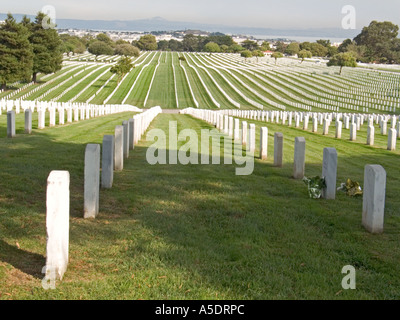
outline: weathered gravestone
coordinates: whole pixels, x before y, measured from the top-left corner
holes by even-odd
[[[15,119],[16,115],[14,110],[10,110],[12,111],[7,111],[7,137],[10,138],[14,138],[16,135],[16,130]]]
[[[249,135],[249,151],[254,154],[255,150],[255,139],[256,141],[255,132],[255,124],[250,124]]]
[[[266,160],[268,156],[268,128],[266,127],[261,127],[260,134],[260,159],[262,160]]]
[[[123,126],[116,126],[115,131],[115,139],[114,144],[115,142],[114,162],[115,171],[123,171],[124,157],[123,144],[124,146]]]
[[[322,194],[322,198],[330,200],[334,200],[336,196],[336,190],[337,168],[338,158],[336,148],[325,148],[323,154],[323,162],[322,177],[325,177],[326,188],[323,189]]]
[[[130,158],[129,157],[129,125],[128,121],[123,121],[122,125],[123,129],[123,153],[124,159]]]
[[[277,167],[282,167],[283,165],[283,134],[278,132],[274,134],[274,165]]]
[[[306,141],[304,137],[296,137],[295,140],[294,162],[294,170],[293,177],[296,179],[303,179],[305,174],[305,157],[306,145]]]
[[[397,134],[397,133],[396,129],[394,129],[390,128],[388,132],[388,144],[387,148],[389,151],[393,151],[396,150]]]
[[[86,146],[85,157],[84,180],[84,218],[96,218],[99,212],[99,199],[100,177],[100,144],[89,144]]]
[[[25,133],[27,134],[31,134],[32,132],[32,110],[29,108],[25,110]]]
[[[47,207],[46,216],[47,244],[46,253],[46,265],[45,270],[46,278],[53,278],[54,281],[57,278],[62,279],[64,274],[67,269],[69,254],[69,227],[70,205],[70,192],[69,188],[70,182],[70,175],[68,171],[52,171],[49,176],[47,182],[46,209]]]
[[[106,135],[103,137],[102,154],[102,163],[101,184],[102,188],[108,189],[112,188],[113,183],[114,163],[114,152],[115,148],[114,143],[114,139],[115,139],[113,135]]]
[[[378,165],[368,165],[365,167],[364,180],[363,205],[362,224],[370,233],[382,233],[384,228],[384,213],[385,205],[386,183],[386,172],[382,166]]]

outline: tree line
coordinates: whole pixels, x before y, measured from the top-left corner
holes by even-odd
[[[102,55],[122,55],[126,57],[138,57],[141,51],[159,51],[211,52],[239,53],[245,58],[264,56],[264,51],[274,50],[272,57],[277,60],[285,55],[296,56],[303,60],[314,56],[331,58],[327,66],[357,66],[357,61],[370,63],[372,62],[392,64],[400,64],[400,41],[398,37],[399,27],[391,22],[382,22],[372,21],[369,26],[363,28],[361,33],[353,39],[347,39],[338,47],[332,46],[329,40],[319,40],[314,43],[306,42],[299,43],[295,42],[288,44],[278,41],[272,49],[270,43],[265,41],[261,43],[248,39],[238,44],[230,36],[219,33],[213,33],[207,36],[199,36],[192,34],[185,35],[181,41],[173,39],[157,41],[155,36],[147,33],[131,43],[123,40],[114,41],[106,33],[100,33],[95,37],[89,34],[82,37],[66,35],[59,35],[56,29],[43,27],[43,22],[46,17],[44,13],[38,13],[33,22],[25,16],[21,22],[17,22],[12,15],[8,14],[7,18],[0,26],[0,81],[1,89],[5,90],[8,84],[19,81],[36,82],[38,73],[49,74],[59,71],[62,67],[63,53],[69,54],[80,54],[87,51],[97,56]],[[116,67],[113,71],[120,75],[125,74],[127,70],[133,67],[130,59],[125,59],[125,65]]]
[[[28,82],[32,81],[36,82],[38,73],[42,73],[46,74],[53,73],[61,69],[63,57],[62,54],[62,44],[56,29],[43,28],[43,21],[46,16],[42,13],[38,13],[34,22],[25,16],[18,24],[11,14],[9,14],[3,24],[0,25],[0,82],[2,90],[6,90],[7,84],[19,81],[24,81]]]

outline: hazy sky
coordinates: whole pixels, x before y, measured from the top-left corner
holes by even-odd
[[[50,5],[55,6],[57,18],[70,19],[132,20],[152,18],[157,16],[174,21],[185,21],[236,26],[283,28],[335,27],[340,28],[344,16],[341,11],[343,6],[350,5],[355,6],[357,17],[357,30],[368,24],[373,20],[384,21],[391,21],[400,26],[400,0],[265,0],[132,0],[19,0],[0,0],[0,12],[5,13],[9,12],[13,13],[34,14],[41,10],[43,6]]]

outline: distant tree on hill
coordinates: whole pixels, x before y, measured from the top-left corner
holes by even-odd
[[[246,63],[247,61],[247,59],[252,57],[253,55],[253,53],[249,50],[245,50],[241,52],[241,57],[245,58]]]
[[[295,42],[291,42],[286,48],[285,53],[289,55],[293,56],[299,53],[300,51],[300,47],[299,43]]]
[[[221,52],[221,48],[220,47],[217,43],[213,42],[208,42],[204,47],[203,51],[205,52],[216,53]]]
[[[320,39],[322,40],[318,40],[315,42],[327,48],[329,48],[331,46],[331,42],[330,40],[326,40]]]
[[[222,53],[223,52],[225,53],[229,52],[229,46],[225,45],[221,45],[220,48]]]
[[[372,21],[368,27],[364,27],[362,31],[358,36],[354,38],[354,41],[357,46],[365,46],[366,50],[365,54],[369,61],[377,61],[383,63],[395,63],[400,61],[400,54],[398,50],[400,44],[400,40],[398,37],[399,27],[391,22],[382,22]]]
[[[128,56],[139,57],[140,55],[140,50],[136,47],[135,47],[128,43],[129,44],[122,44],[116,45],[114,52],[115,55],[121,55]]]
[[[343,41],[338,48],[338,53],[348,52],[347,51],[347,47],[351,44],[353,44],[353,40],[349,39],[347,39]]]
[[[256,41],[253,41],[248,39],[244,41],[241,44],[241,46],[247,50],[251,51],[258,50],[259,48],[259,47]]]
[[[312,58],[312,53],[309,51],[305,50],[301,50],[298,54],[298,58],[302,59],[301,62],[302,63],[307,58]]]
[[[37,73],[50,74],[59,71],[62,67],[63,55],[62,57],[63,49],[63,44],[58,34],[57,30],[51,28],[43,29],[43,21],[46,17],[45,13],[39,12],[36,17],[35,22],[31,23],[28,18],[24,18],[23,22],[30,32],[29,40],[32,46],[34,55],[33,62],[32,81],[37,83]]]
[[[11,14],[8,14],[3,24],[0,25],[0,82],[2,90],[6,90],[7,84],[18,81],[23,80],[29,81],[32,74],[33,60],[33,50],[29,40],[29,30],[22,24],[17,22]]]
[[[270,56],[275,59],[275,64],[277,64],[277,61],[278,59],[283,57],[284,55],[280,52],[276,51],[278,52],[275,52]]]
[[[61,36],[60,34],[60,39],[62,42],[62,48],[63,52],[67,53],[69,57],[70,53],[77,54],[83,54],[86,50],[86,42],[84,38],[80,38],[76,36],[71,36],[67,34],[62,34]]]
[[[279,42],[276,42],[275,47],[276,47],[275,51],[283,53],[285,52],[288,45],[281,41],[277,41]]]
[[[186,51],[190,52],[194,52],[199,50],[199,38],[196,36],[192,34],[188,34],[186,35],[185,35],[182,42],[183,50]]]
[[[132,43],[132,45],[137,46],[140,50],[149,51],[153,51],[158,49],[156,38],[154,35],[149,34],[141,37],[140,38],[138,42],[134,43]]]
[[[181,42],[174,39],[171,39],[169,42],[169,49],[172,51],[181,51],[183,50],[183,46]]]
[[[88,51],[92,54],[96,55],[96,59],[98,55],[113,55],[114,53],[114,49],[105,42],[101,41],[96,40],[98,41],[95,41],[89,46]]]
[[[229,49],[232,53],[237,53],[241,52],[245,50],[245,48],[238,44],[234,44],[230,46]]]
[[[101,33],[96,36],[96,40],[99,41],[103,42],[107,44],[111,47],[114,47],[115,46],[115,42],[107,35],[105,33]]]
[[[270,43],[266,41],[264,41],[261,46],[260,49],[262,51],[270,51],[271,49]]]
[[[169,45],[169,41],[165,40],[162,40],[157,43],[157,49],[161,51],[168,51],[170,50]]]
[[[113,66],[109,71],[117,75],[118,79],[118,85],[121,80],[134,66],[132,62],[131,58],[125,56],[118,61],[118,63]]]
[[[259,50],[255,50],[252,52],[252,56],[256,57],[257,58],[257,62],[258,64],[258,60],[260,57],[264,57],[265,55],[263,51]]]
[[[335,55],[335,56],[331,58],[327,65],[328,67],[333,66],[340,66],[340,72],[339,74],[341,75],[343,67],[357,67],[357,63],[355,58],[352,53],[347,52],[345,53],[339,53]]]

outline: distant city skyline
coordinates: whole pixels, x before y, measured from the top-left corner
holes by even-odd
[[[161,17],[167,20],[232,26],[266,28],[340,28],[343,19],[342,8],[346,5],[353,5],[356,10],[356,28],[360,29],[369,24],[372,20],[387,21],[400,25],[400,1],[396,0],[333,0],[329,1],[313,0],[282,0],[278,1],[264,0],[249,0],[245,1],[233,0],[149,0],[145,1],[129,0],[115,0],[111,1],[97,0],[71,0],[67,1],[55,0],[37,0],[33,1],[21,0],[1,0],[0,7],[0,12],[18,14],[35,14],[45,6],[54,6],[57,19],[110,20],[130,20],[147,19],[155,17]]]

